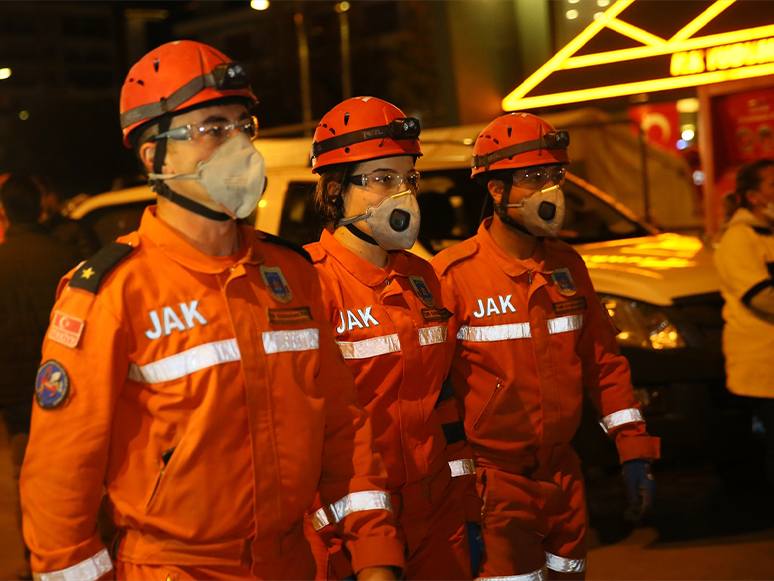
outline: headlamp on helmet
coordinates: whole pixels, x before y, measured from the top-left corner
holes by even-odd
[[[409,140],[418,138],[421,130],[420,121],[415,118],[408,117],[393,119],[389,124],[350,132],[318,142],[314,142],[311,151],[311,157],[314,158],[331,151],[366,141],[378,139]]]

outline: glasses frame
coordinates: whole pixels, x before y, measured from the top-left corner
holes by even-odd
[[[197,141],[206,137],[205,131],[206,127],[203,125],[187,124],[158,134],[152,139],[155,141],[161,139],[171,139],[179,141]],[[229,138],[242,123],[246,125],[250,122],[246,121],[233,122],[223,125],[228,131]],[[259,127],[257,118],[251,115],[250,120],[254,128],[254,135],[247,134],[251,141],[256,140]],[[198,129],[199,133],[194,133],[193,129]],[[209,126],[217,126],[217,123],[213,123]],[[199,135],[195,140],[193,135]]]
[[[366,174],[358,174],[350,176],[349,180],[352,184],[363,188],[375,193],[389,193],[388,191],[380,192],[368,186],[369,182],[375,174],[391,174],[400,178],[400,181],[394,188],[389,189],[399,193],[401,187],[405,184],[410,188],[418,192],[421,179],[421,173],[416,170],[412,170],[406,175],[401,175],[397,172],[381,170],[376,170]],[[410,177],[416,177],[416,183],[412,184],[409,180]]]
[[[521,168],[514,171],[512,175],[512,182],[514,186],[524,189],[542,189],[549,181],[555,185],[560,186],[566,181],[566,167],[563,165],[545,165],[543,166],[533,166],[526,168]],[[531,184],[527,185],[525,182],[529,171],[542,171],[546,172],[545,179],[539,185]]]

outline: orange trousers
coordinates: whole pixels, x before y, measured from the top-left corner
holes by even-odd
[[[561,458],[540,466],[529,476],[513,474],[489,467],[477,467],[479,493],[485,502],[482,511],[482,535],[484,543],[484,554],[480,567],[479,577],[504,577],[536,573],[546,568],[544,574],[549,579],[584,579],[587,548],[587,515],[583,480],[578,457],[569,447],[560,454]]]
[[[452,485],[450,471],[447,464],[441,471],[391,494],[392,509],[398,517],[398,535],[405,545],[406,564],[403,578],[409,580],[416,579],[471,580],[470,554],[461,487]],[[342,548],[340,539],[333,536],[333,527],[328,526],[317,533],[308,517],[305,521],[305,533],[311,545],[317,564],[317,581],[341,580],[354,575],[346,550]]]

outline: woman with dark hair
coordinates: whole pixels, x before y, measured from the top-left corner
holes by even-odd
[[[373,96],[345,100],[323,117],[316,131],[312,148],[313,172],[320,175],[314,199],[325,228],[319,242],[306,246],[320,275],[323,297],[342,355],[354,374],[360,404],[370,412],[376,451],[384,458],[393,510],[399,521],[399,533],[406,551],[406,579],[470,579],[471,571],[462,488],[468,489],[468,520],[478,520],[480,514],[472,456],[468,453],[452,392],[442,389],[449,367],[454,338],[447,336],[448,311],[443,308],[438,280],[428,262],[407,251],[417,240],[420,216],[417,199],[420,177],[414,162],[422,154],[419,142],[419,120],[407,117],[398,108]],[[308,521],[307,535],[316,553],[319,578],[345,578],[353,575],[348,557],[332,534],[339,508],[318,505]]]
[[[736,177],[735,200],[738,206],[727,224],[715,254],[715,263],[721,279],[721,288],[725,303],[723,314],[725,325],[723,335],[723,348],[726,359],[727,387],[732,393],[751,398],[755,413],[765,426],[767,441],[767,458],[766,473],[769,486],[774,488],[774,160],[762,159],[742,167]]]

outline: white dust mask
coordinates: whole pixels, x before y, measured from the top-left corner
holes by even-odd
[[[774,222],[774,202],[771,202],[761,209],[762,213],[770,220]]]
[[[181,179],[195,180],[200,183],[212,200],[223,207],[230,216],[237,218],[246,218],[255,208],[265,189],[265,163],[261,154],[257,151],[247,135],[238,131],[220,146],[208,159],[199,163],[195,174],[149,174],[150,179],[170,180]]]
[[[420,211],[416,198],[409,189],[387,197],[376,206],[369,206],[364,214],[340,220],[337,226],[347,226],[363,219],[369,225],[373,237],[380,247],[386,250],[410,249],[414,244],[418,235],[420,224]]]
[[[530,233],[537,237],[555,237],[561,228],[565,213],[565,199],[562,191],[558,184],[536,192],[514,204],[508,204],[507,208],[518,208],[521,217],[524,225]]]

